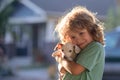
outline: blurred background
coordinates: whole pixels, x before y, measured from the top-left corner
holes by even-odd
[[[56,24],[57,24],[58,19],[63,15],[69,10],[73,8],[75,6],[81,5],[86,7],[93,12],[97,13],[97,18],[98,16],[99,20],[105,23],[105,32],[106,44],[105,48],[106,54],[105,72],[104,70],[103,80],[120,80],[120,8],[120,0],[0,0],[0,80],[57,80],[58,74],[56,61],[51,57],[51,55],[56,44],[59,40],[56,33],[54,33],[54,29]]]

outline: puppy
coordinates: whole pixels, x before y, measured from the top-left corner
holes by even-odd
[[[70,43],[72,42],[68,42],[64,44],[60,43],[58,43],[54,49],[56,51],[52,53],[52,57],[61,56],[63,57],[61,58],[64,58],[70,61],[73,61],[76,56],[81,50],[77,45]],[[61,69],[62,67],[62,65],[58,64],[58,69],[60,73],[61,71],[62,75],[59,76],[63,76],[66,72],[65,70]]]
[[[54,49],[56,51],[52,53],[52,57],[53,57],[57,56],[62,55],[62,58],[64,58],[68,60],[73,61],[76,56],[81,50],[77,45],[70,43],[72,42],[68,42],[64,44],[58,43]],[[61,55],[60,53],[61,51]]]

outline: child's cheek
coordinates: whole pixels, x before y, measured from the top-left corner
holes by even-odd
[[[67,42],[72,42],[72,39],[68,36],[66,36],[64,41]]]

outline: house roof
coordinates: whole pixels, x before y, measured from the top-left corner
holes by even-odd
[[[110,7],[111,8],[115,8],[116,4],[116,0],[31,0],[31,1],[39,6],[43,9],[47,11],[48,12],[65,12],[65,11],[70,9],[74,7],[74,6],[78,6],[79,5],[87,7],[88,9],[94,12],[96,12],[99,14],[97,15],[105,16],[107,13]]]
[[[11,17],[20,17],[33,16],[37,16],[39,14],[37,14],[29,8],[25,6],[26,5],[19,3],[17,3],[14,5],[15,9],[11,15]],[[40,16],[41,16],[41,15],[40,14]]]
[[[13,1],[11,0],[0,0],[0,12],[8,5]]]
[[[33,23],[43,22],[47,20],[46,18],[46,14],[44,10],[43,10],[33,3],[32,3],[28,0],[21,0],[18,2],[13,3],[14,9],[14,10],[11,15],[9,21],[9,23],[16,24]]]

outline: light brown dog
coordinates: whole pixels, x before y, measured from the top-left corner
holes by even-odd
[[[81,50],[77,45],[70,43],[72,42],[68,42],[64,44],[59,43],[57,44],[54,50],[56,51],[54,52],[53,52],[52,56],[54,57],[59,55],[59,53],[57,52],[61,52],[62,57],[67,59],[68,60],[73,61],[73,60],[80,51]]]
[[[59,43],[56,46],[54,50],[56,51],[52,53],[52,57],[56,57],[56,56],[62,56],[62,58],[64,58],[70,61],[73,61],[76,56],[82,50],[76,45],[71,43],[71,42],[68,42],[64,44]],[[63,74],[65,74],[66,72],[65,70],[61,69],[62,65],[58,64],[58,70]],[[61,69],[61,70],[60,69]],[[62,76],[63,76],[63,75]]]

